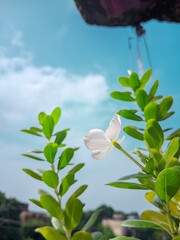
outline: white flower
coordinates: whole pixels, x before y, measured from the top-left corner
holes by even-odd
[[[84,142],[87,148],[90,149],[92,156],[94,159],[99,160],[103,158],[110,152],[113,147],[113,142],[115,141],[121,144],[124,138],[124,137],[121,139],[120,140],[116,141],[121,130],[121,123],[120,116],[117,114],[116,114],[111,121],[108,127],[105,132],[99,129],[94,129],[90,130],[84,138]]]

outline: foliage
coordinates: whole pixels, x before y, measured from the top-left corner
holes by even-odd
[[[76,173],[85,165],[82,163],[74,164],[72,163],[73,157],[78,148],[65,147],[64,140],[69,129],[65,129],[60,131],[55,131],[55,126],[59,121],[61,114],[61,109],[56,107],[49,116],[44,112],[42,112],[38,115],[39,125],[38,127],[33,127],[21,131],[32,135],[36,137],[46,138],[46,143],[43,149],[34,150],[23,155],[31,159],[41,162],[43,167],[45,161],[49,166],[49,168],[45,170],[39,170],[23,169],[25,173],[26,173],[35,179],[42,182],[54,192],[54,195],[39,189],[39,199],[30,199],[30,201],[48,212],[51,218],[52,227],[50,226],[37,227],[36,232],[40,233],[45,239],[50,240],[54,239],[59,240],[77,240],[75,239],[93,240],[92,236],[88,231],[89,226],[91,226],[91,220],[89,220],[89,225],[86,229],[82,227],[79,231],[74,233],[74,231],[80,223],[83,213],[83,209],[84,205],[78,197],[87,189],[87,185],[82,185],[75,190],[68,199],[64,197],[68,193],[71,186],[75,184],[76,180]]]
[[[19,220],[19,215],[22,210],[22,204],[20,202],[13,198],[6,198],[5,194],[1,192],[0,193],[0,218],[5,218],[13,220]]]
[[[172,239],[180,239],[180,163],[179,159],[180,153],[180,145],[179,143],[180,131],[169,128],[164,129],[162,122],[163,121],[171,117],[174,113],[171,109],[173,102],[173,98],[170,96],[164,97],[157,94],[157,92],[159,83],[157,79],[151,86],[149,92],[146,87],[151,75],[151,70],[147,70],[141,78],[134,72],[131,73],[129,77],[123,77],[119,78],[120,85],[129,89],[122,92],[118,92],[116,91],[111,93],[112,98],[122,101],[126,101],[134,104],[131,109],[120,109],[118,114],[122,117],[137,123],[135,126],[135,124],[124,127],[124,132],[129,136],[144,142],[144,146],[139,148],[135,149],[136,158],[127,153],[117,142],[114,142],[114,146],[121,151],[135,163],[140,167],[140,171],[131,175],[119,179],[118,181],[110,183],[108,185],[119,188],[135,189],[140,190],[148,190],[145,197],[151,204],[158,208],[159,211],[144,211],[142,214],[142,220],[129,220],[124,222],[122,226],[137,228],[152,228],[164,230],[170,235]]]
[[[39,219],[32,219],[34,220],[30,220],[23,224],[22,224],[21,228],[22,232],[24,238],[29,238],[35,240],[42,240],[44,239],[40,234],[35,232],[34,230],[37,228],[42,227],[46,224],[47,224],[47,221],[37,220]]]

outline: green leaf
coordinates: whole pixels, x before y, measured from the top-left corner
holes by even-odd
[[[159,120],[165,119],[164,118],[168,112],[171,107],[173,103],[173,98],[170,96],[168,96],[164,98],[163,99],[159,105],[159,117],[158,115]]]
[[[157,90],[159,85],[159,81],[157,80],[156,80],[153,85],[149,93],[149,97],[152,99],[156,93]]]
[[[180,129],[179,129],[175,131],[168,136],[167,135],[166,140],[170,140],[176,137],[180,137]]]
[[[57,218],[53,217],[51,219],[52,226],[56,229],[60,231],[60,232],[64,234],[65,233],[63,227],[63,225]]]
[[[44,154],[46,158],[49,163],[53,163],[54,162],[58,147],[58,144],[56,143],[49,143],[45,146],[44,150]]]
[[[73,237],[72,240],[93,240],[93,239],[92,235],[88,232],[78,231],[80,232],[76,232]]]
[[[165,202],[169,201],[178,191],[180,187],[180,168],[179,166],[175,166],[164,170],[160,172],[157,178],[155,185],[155,190],[160,199]]]
[[[180,236],[178,236],[172,239],[173,240],[180,240]]]
[[[150,79],[151,73],[152,75],[152,70],[150,69],[146,71],[140,80],[140,87],[143,88],[144,88],[147,83]]]
[[[135,110],[130,110],[122,109],[124,110],[120,110],[118,113],[119,115],[125,118],[137,121],[142,121],[143,119],[139,116],[134,113],[138,112]]]
[[[56,133],[55,135],[56,137],[55,141],[59,146],[61,144],[66,137],[67,136],[67,132],[71,129],[65,129],[61,131]]]
[[[152,119],[151,119],[149,120],[148,120],[144,134],[144,138],[147,142],[150,148],[160,149],[164,141],[164,137],[163,132],[160,126],[156,120]]]
[[[136,72],[132,72],[129,79],[129,84],[131,88],[135,91],[140,87],[140,83],[139,78]]]
[[[38,180],[41,180],[41,176],[37,173],[29,169],[23,169],[23,171],[32,177]]]
[[[42,194],[40,197],[40,202],[44,209],[46,209],[48,213],[49,213],[51,217],[54,217],[60,220],[62,220],[63,214],[63,212],[60,206],[60,203],[59,203],[51,196],[47,194]]]
[[[58,122],[60,118],[61,114],[61,109],[58,107],[56,108],[52,111],[51,116],[52,116],[54,121],[54,125],[56,125]]]
[[[128,182],[123,182],[117,181],[119,182],[112,182],[105,185],[107,185],[118,188],[133,189],[141,190],[145,190],[150,189],[145,186],[141,184],[139,184]]]
[[[21,155],[35,160],[41,161],[45,161],[45,160],[36,156],[29,154],[23,154]]]
[[[80,163],[78,164],[69,171],[70,172],[75,174],[77,172],[81,169],[82,169],[82,166],[83,168],[85,164],[84,163]]]
[[[52,116],[46,116],[43,121],[43,129],[42,129],[44,134],[48,140],[51,138],[53,132],[54,126],[54,121]]]
[[[170,232],[168,219],[167,218],[163,213],[150,210],[146,210],[148,211],[144,211],[141,216],[143,221],[144,220],[151,222],[160,226],[165,230],[168,232]]]
[[[131,92],[123,92],[115,91],[111,93],[110,96],[115,99],[123,101],[130,101],[130,102],[134,101],[134,99],[131,95]]]
[[[136,127],[132,126],[128,126],[123,129],[124,131],[125,132],[130,136],[139,140],[143,140],[142,141],[144,140],[143,134],[138,131]]]
[[[72,159],[74,155],[74,152],[79,149],[77,148],[72,149],[74,148],[68,148],[64,150],[61,155],[59,159],[58,166],[58,170],[60,170],[67,166]]]
[[[151,178],[148,174],[138,173],[136,174],[128,175],[121,178],[118,180],[123,180],[138,179],[145,179],[143,178],[147,179]]]
[[[30,130],[23,129],[20,131],[26,133],[37,136],[42,137],[42,135],[33,130],[28,129]]]
[[[51,227],[47,226],[45,227],[38,228],[34,231],[41,233],[42,236],[47,240],[66,240],[68,239],[64,236],[57,230]]]
[[[148,103],[144,109],[144,114],[146,122],[147,121],[150,119],[154,119],[157,120],[158,118],[158,103],[156,101],[152,101]]]
[[[145,107],[148,103],[150,101],[149,97],[146,92],[146,91],[142,89],[138,89],[136,92],[136,101],[138,105],[141,109],[143,111]]]
[[[109,239],[112,240],[140,240],[140,239],[132,237],[120,236],[117,237]]]
[[[103,209],[97,209],[91,216],[87,222],[85,224],[81,230],[84,231],[86,231],[92,227],[90,226],[94,226],[93,225],[97,219],[99,215],[102,210]]]
[[[37,206],[41,208],[43,208],[43,207],[40,202],[41,201],[39,201],[35,199],[30,199],[28,200]]]
[[[165,116],[158,120],[161,121],[162,121],[172,116],[175,112],[174,111],[172,112],[168,112]]]
[[[83,185],[77,189],[70,197],[69,199],[73,198],[77,198],[86,190],[88,186],[87,185]]]
[[[166,163],[166,167],[168,167],[170,163],[172,158],[174,157],[177,152],[179,148],[179,137],[177,137],[173,139],[170,143],[163,157]]]
[[[81,220],[83,212],[82,213],[83,206],[82,202],[78,199],[76,198],[72,198],[71,200],[67,202],[65,209],[65,227],[69,230],[71,231],[77,227]]]
[[[48,171],[44,171],[42,176],[42,180],[50,187],[56,189],[58,185],[59,181],[58,176],[55,172],[51,170],[46,170]]]
[[[68,190],[76,181],[74,178],[74,173],[71,172],[69,173],[63,178],[61,183],[60,186],[59,192],[60,196],[63,196]]]
[[[39,113],[38,118],[40,125],[43,125],[44,120],[46,117],[47,116],[45,112],[40,112],[40,115]]]
[[[130,87],[129,82],[129,78],[127,77],[120,77],[119,80],[118,80],[121,85],[125,87]]]
[[[123,221],[121,224],[121,226],[125,227],[134,228],[149,228],[156,229],[160,229],[162,230],[161,226],[160,226],[149,221],[139,220],[125,220],[127,221]]]

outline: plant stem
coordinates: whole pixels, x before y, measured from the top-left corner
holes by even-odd
[[[144,170],[144,167],[135,159],[127,152],[115,141],[114,140],[113,144],[115,147],[123,153],[131,160],[139,167],[143,170]]]

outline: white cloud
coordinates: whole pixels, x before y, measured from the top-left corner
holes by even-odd
[[[56,106],[63,106],[66,104],[78,104],[90,106],[94,106],[105,100],[108,96],[108,87],[104,76],[96,74],[89,74],[82,76],[69,73],[66,69],[60,68],[56,68],[49,66],[38,67],[34,65],[31,58],[25,57],[14,57],[0,56],[0,97],[2,118],[6,121],[15,121],[24,120],[24,114],[27,113],[38,112],[43,109],[51,109]]]
[[[18,47],[23,47],[24,46],[23,33],[20,31],[15,31],[15,32],[12,38],[11,42],[13,46]]]

